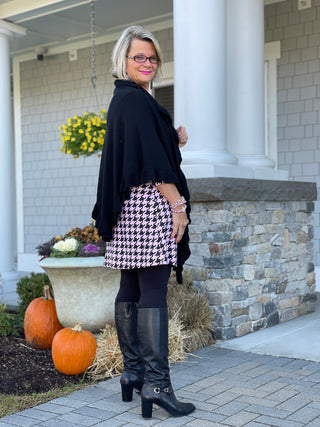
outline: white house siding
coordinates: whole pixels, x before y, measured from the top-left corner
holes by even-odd
[[[91,85],[91,48],[79,49],[77,61],[69,61],[68,53],[45,57],[43,61],[31,60],[20,63],[22,139],[23,177],[24,241],[24,253],[35,253],[36,246],[56,235],[63,234],[75,226],[84,226],[90,222],[92,209],[95,198],[99,161],[97,156],[75,159],[60,152],[59,128],[68,118],[89,110],[97,112],[108,105],[113,91],[113,79],[110,73],[110,58],[114,43],[109,43],[96,46],[96,94]],[[173,61],[173,32],[171,28],[153,32],[159,40],[164,52],[164,62]]]
[[[320,179],[319,175],[320,143],[320,62],[319,58],[320,50],[320,0],[312,0],[312,8],[298,11],[298,0],[287,0],[283,2],[265,7],[265,34],[266,42],[281,41],[281,57],[278,62],[278,168],[288,170],[290,180],[316,182],[319,195]],[[320,220],[320,202],[315,202],[314,229],[315,264],[320,266]]]

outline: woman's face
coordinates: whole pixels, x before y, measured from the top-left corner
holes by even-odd
[[[138,84],[148,91],[149,87],[149,84],[155,76],[158,64],[150,63],[148,58],[145,63],[140,63],[136,62],[133,58],[127,58],[127,66],[126,70],[128,75],[132,81]],[[146,57],[157,56],[156,51],[152,42],[135,39],[133,39],[127,56],[145,55]]]

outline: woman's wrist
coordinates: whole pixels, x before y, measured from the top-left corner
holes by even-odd
[[[170,206],[171,210],[176,208],[181,205],[185,205],[186,203],[186,201],[184,197],[182,196],[181,198],[176,201],[172,203],[170,203]]]
[[[172,213],[181,213],[186,211],[186,201],[184,197],[182,196],[181,198],[174,202],[170,204],[170,208]]]
[[[171,212],[174,213],[181,213],[186,211],[186,205],[185,203],[181,205],[179,205],[179,209],[173,208],[171,208]]]

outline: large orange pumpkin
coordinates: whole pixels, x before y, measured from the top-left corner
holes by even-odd
[[[26,310],[24,318],[24,330],[26,342],[32,347],[36,349],[42,349],[51,348],[53,339],[56,333],[63,328],[58,319],[54,300],[51,295],[49,287],[47,284],[44,288],[44,297],[40,297],[33,300],[29,305]]]
[[[77,323],[74,328],[65,328],[59,331],[54,337],[52,345],[52,356],[55,367],[60,372],[69,375],[77,375],[85,372],[88,367],[92,365],[95,356],[97,345],[96,339],[92,333],[86,330],[82,330],[81,323]]]

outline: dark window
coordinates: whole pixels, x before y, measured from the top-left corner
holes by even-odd
[[[154,89],[154,96],[158,103],[168,110],[168,111],[171,116],[173,121],[174,121],[174,89],[173,84],[169,86],[159,87]]]

